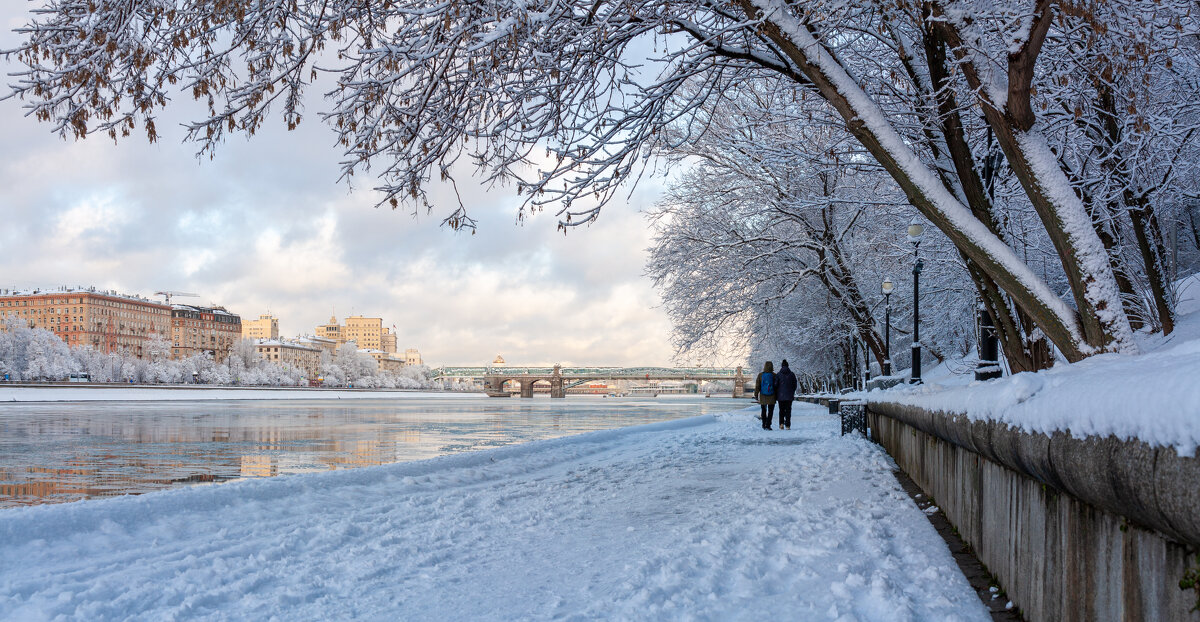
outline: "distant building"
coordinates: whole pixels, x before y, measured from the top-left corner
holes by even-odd
[[[313,347],[327,353],[331,356],[334,355],[339,344],[334,340],[322,337],[314,336],[302,336],[297,339],[296,342],[309,347]]]
[[[381,345],[380,349],[390,354],[395,354],[397,351],[397,335],[385,328],[381,335]]]
[[[142,358],[146,342],[156,337],[166,339],[170,337],[171,307],[144,298],[91,288],[64,288],[54,291],[18,291],[0,290],[0,319],[15,315],[31,327],[51,330],[68,345],[74,347],[89,347],[104,353],[118,352]]]
[[[346,340],[343,335],[342,327],[338,322],[335,316],[331,316],[329,322],[324,325],[316,326],[316,336],[331,340],[338,345],[345,343]]]
[[[490,367],[505,367],[506,363],[503,357],[498,355],[492,362]]]
[[[279,339],[280,335],[279,330],[279,323],[277,318],[270,314],[259,315],[258,320],[248,320],[242,322],[242,338],[257,340],[262,339]]]
[[[256,350],[260,357],[267,361],[281,365],[289,368],[302,370],[308,378],[313,379],[319,377],[321,349],[298,343],[277,339],[260,341],[255,344]]]
[[[235,343],[241,339],[242,325],[239,315],[230,313],[222,307],[202,307],[187,305],[173,305],[171,313],[171,323],[172,359],[181,359],[202,353],[209,353],[217,363],[223,362],[227,358]]]
[[[339,345],[352,341],[361,349],[380,350],[389,354],[395,354],[397,350],[397,338],[395,333],[384,327],[382,318],[355,316],[347,317],[344,325],[340,324],[335,316],[331,316],[328,323],[316,327],[316,336],[331,340]]]
[[[382,318],[371,318],[359,316],[351,316],[346,318],[343,333],[344,338],[348,341],[355,341],[360,349],[382,350],[382,337],[383,331]]]
[[[371,356],[376,362],[377,366],[380,371],[384,371],[393,372],[398,371],[405,366],[405,361],[395,357],[388,353],[378,349],[359,349],[358,352]]]
[[[405,365],[423,365],[423,360],[418,350],[414,348],[409,348],[405,350],[404,357]]]

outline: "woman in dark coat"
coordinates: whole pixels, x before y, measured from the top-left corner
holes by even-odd
[[[774,409],[776,401],[776,389],[777,379],[773,371],[773,364],[770,360],[764,364],[763,371],[757,376],[755,381],[754,396],[760,405],[763,430],[770,430],[774,415]]]

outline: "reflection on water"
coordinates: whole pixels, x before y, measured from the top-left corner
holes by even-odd
[[[553,437],[730,410],[746,404],[727,398],[670,397],[616,398],[573,396],[566,399],[493,399],[480,396],[414,395],[401,398],[357,400],[154,402],[97,402],[66,404],[0,404],[0,508],[144,492],[185,485],[391,463]]]

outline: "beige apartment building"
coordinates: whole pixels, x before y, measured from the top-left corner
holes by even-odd
[[[393,354],[397,352],[397,341],[396,334],[385,328],[381,335],[381,344],[380,349],[385,352]]]
[[[172,359],[180,359],[203,353],[209,353],[217,363],[221,363],[227,358],[235,343],[240,340],[242,333],[242,323],[240,317],[227,311],[222,307],[200,307],[188,305],[173,305],[171,313],[171,321]]]
[[[355,316],[347,317],[344,325],[340,324],[335,316],[331,316],[328,323],[316,327],[316,336],[332,340],[339,345],[353,340],[359,349],[380,350],[390,354],[396,353],[397,349],[396,335],[383,326],[382,318]]]
[[[259,315],[258,320],[248,320],[242,322],[242,338],[257,340],[261,339],[270,340],[279,339],[279,320],[270,314]]]
[[[93,288],[64,288],[56,291],[18,291],[0,290],[0,317],[5,318],[14,315],[34,328],[44,328],[53,332],[71,347],[90,347],[103,353],[120,352],[142,358],[146,342],[154,337],[169,338],[171,334],[172,307],[146,299]]]
[[[320,370],[320,349],[297,343],[277,339],[260,341],[255,346],[260,357],[267,361],[291,368],[303,370],[306,376],[311,379],[318,378]]]
[[[302,336],[297,339],[296,342],[309,347],[314,347],[331,356],[334,355],[339,344],[334,340],[317,336]]]
[[[384,330],[382,324],[382,318],[371,318],[359,316],[346,317],[343,334],[346,341],[355,341],[360,349],[382,350],[382,335]]]
[[[346,342],[342,332],[342,327],[335,316],[331,316],[329,322],[324,325],[316,326],[316,336],[326,339],[332,340],[335,344],[339,345]]]
[[[405,360],[394,357],[392,354],[376,349],[360,349],[359,352],[370,355],[376,362],[378,369],[382,371],[393,372],[399,371],[405,364]]]
[[[405,365],[423,365],[423,360],[418,350],[414,348],[405,349],[404,358]],[[503,363],[502,358],[500,363]]]

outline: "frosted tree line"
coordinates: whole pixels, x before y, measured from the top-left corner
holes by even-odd
[[[1070,0],[648,0],[640,2],[580,0],[201,2],[45,0],[20,31],[24,40],[8,56],[24,66],[11,86],[30,112],[66,136],[156,134],[155,113],[177,95],[192,96],[207,110],[186,127],[205,154],[234,132],[253,134],[274,112],[291,128],[305,119],[305,90],[325,74],[332,84],[318,117],[332,127],[344,151],[343,177],[369,171],[378,177],[385,203],[433,210],[425,195],[432,183],[450,183],[467,166],[492,182],[511,182],[528,198],[521,211],[552,209],[564,230],[590,222],[644,174],[704,160],[704,143],[744,133],[724,107],[756,124],[768,113],[787,129],[776,150],[713,166],[743,166],[753,157],[756,176],[803,163],[792,178],[757,180],[785,196],[740,207],[712,200],[689,206],[685,195],[660,222],[683,227],[715,210],[785,210],[749,223],[750,232],[777,220],[792,234],[774,242],[728,237],[723,248],[675,255],[679,261],[730,261],[783,263],[797,279],[787,287],[743,273],[747,283],[685,295],[771,297],[774,306],[739,312],[721,328],[736,332],[755,326],[797,331],[801,319],[878,344],[878,317],[866,293],[874,285],[870,267],[901,253],[880,236],[910,209],[942,232],[945,277],[930,281],[952,301],[976,296],[993,319],[1010,368],[1029,371],[1106,352],[1135,352],[1134,330],[1173,331],[1176,278],[1194,269],[1198,243],[1196,130],[1200,125],[1200,26],[1191,0],[1074,1]],[[789,311],[796,295],[818,299],[823,292],[830,302],[823,308]],[[444,218],[451,227],[475,226],[461,204]],[[683,274],[652,267],[668,294]],[[826,157],[803,141],[811,137],[830,148]],[[822,241],[799,248],[794,241],[808,237]],[[679,343],[694,341],[685,325]]]
[[[0,378],[7,376],[10,381],[61,381],[78,374],[87,374],[91,381],[148,384],[198,383],[216,385],[257,386],[308,386],[308,379],[304,370],[274,363],[259,356],[251,339],[238,341],[225,361],[218,363],[206,352],[175,361],[170,358],[172,343],[159,337],[147,340],[144,359],[121,353],[103,353],[86,346],[71,348],[50,330],[31,327],[16,315],[0,320]],[[356,388],[430,388],[432,374],[427,366],[410,366],[395,372],[377,370],[377,363],[368,355],[358,352],[354,344],[344,344],[331,356],[323,352],[321,368],[325,386],[352,386]]]

